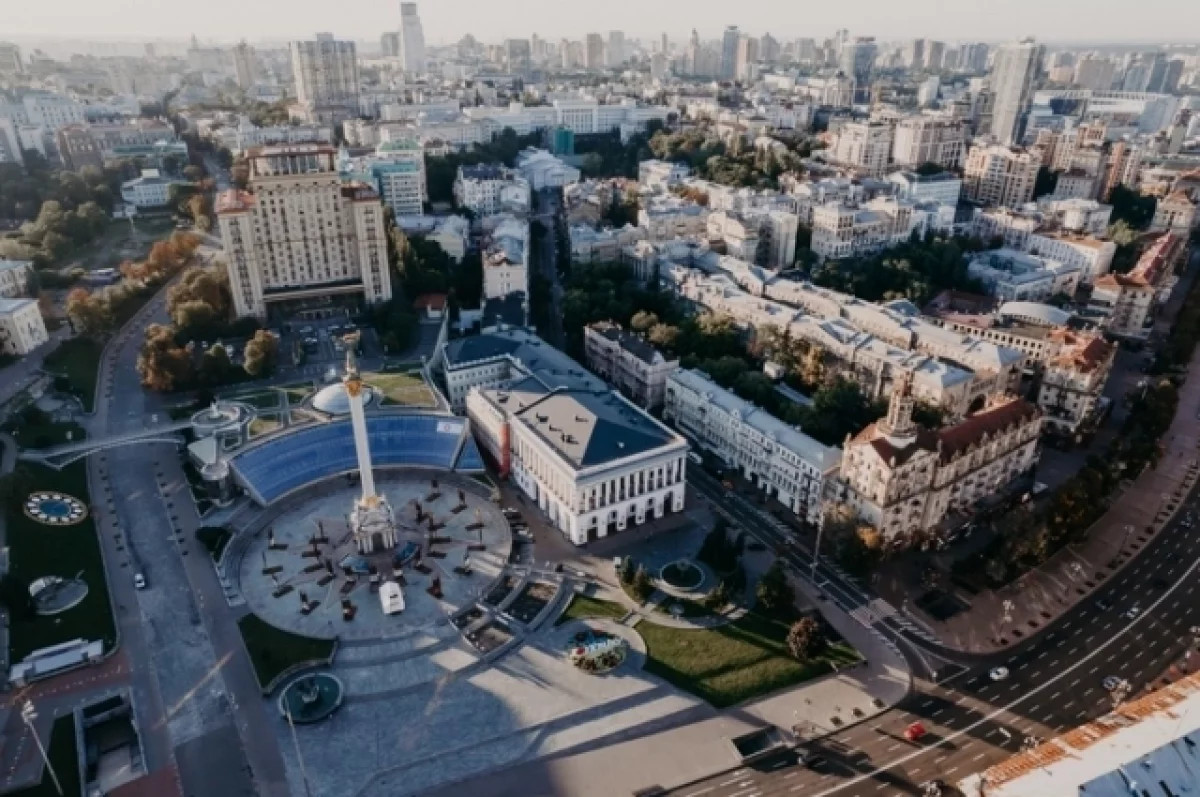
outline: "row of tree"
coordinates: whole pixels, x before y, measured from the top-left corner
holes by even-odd
[[[117,284],[93,291],[83,288],[75,288],[67,296],[66,313],[81,333],[93,337],[103,337],[118,328],[164,283],[180,271],[190,262],[200,241],[195,235],[176,232],[167,239],[154,244],[145,260],[137,263],[128,261],[119,268],[124,278]]]
[[[144,387],[157,392],[172,392],[201,388],[208,389],[220,387],[250,379],[270,377],[277,365],[279,354],[278,338],[271,332],[262,329],[256,330],[244,346],[242,367],[234,366],[227,347],[219,342],[200,352],[194,341],[180,345],[177,339],[177,331],[172,326],[153,324],[147,328],[142,349],[137,362],[137,368]]]

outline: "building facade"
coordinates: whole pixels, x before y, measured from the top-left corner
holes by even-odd
[[[15,298],[24,296],[27,290],[29,277],[33,269],[33,261],[20,261],[0,259],[0,298]]]
[[[531,190],[528,181],[517,172],[498,166],[460,166],[453,188],[457,205],[471,210],[478,218],[504,213],[528,214],[531,201]]]
[[[328,145],[309,144],[258,148],[248,151],[249,191],[228,190],[218,198],[217,211],[237,316],[267,318],[270,308],[286,303],[318,312],[329,307],[336,296],[361,297],[368,305],[392,298],[382,202],[374,189],[362,183],[342,183],[336,170],[336,151]]]
[[[1041,412],[1023,399],[1001,398],[959,423],[934,432],[919,427],[912,420],[913,403],[910,380],[902,379],[893,393],[886,419],[869,426],[844,444],[839,481],[843,503],[881,532],[888,545],[899,548],[940,537],[948,530],[945,521],[968,517],[980,502],[1002,495],[1015,479],[1029,471],[1038,461]]]
[[[967,126],[964,120],[922,116],[903,118],[895,127],[892,155],[893,162],[899,166],[916,167],[929,162],[948,168],[961,168],[967,148]]]
[[[766,494],[782,503],[807,523],[816,526],[822,522],[826,484],[839,473],[840,451],[824,445],[719,386],[703,373],[695,370],[680,370],[672,374],[667,384],[663,417],[702,447],[711,452]]]
[[[321,33],[314,40],[290,42],[289,47],[297,99],[309,121],[324,124],[335,124],[358,115],[360,80],[355,42],[351,41],[336,41],[331,34]]]
[[[1052,331],[1050,337],[1057,353],[1045,362],[1036,402],[1043,412],[1045,430],[1066,437],[1072,437],[1078,434],[1095,415],[1114,361],[1117,347],[1108,343],[1100,333],[1082,333],[1066,329]]]
[[[1034,153],[1023,150],[1015,150],[1008,147],[976,143],[969,151],[964,169],[964,189],[967,198],[982,205],[1016,208],[1032,200],[1038,171],[1042,164],[1040,158]]]
[[[37,301],[33,299],[21,298],[0,298],[0,353],[18,356],[22,356],[29,353],[48,340],[48,334]]]
[[[663,404],[668,377],[678,368],[678,360],[669,360],[661,352],[641,338],[611,322],[596,322],[585,327],[585,362],[591,370],[635,403],[648,410],[657,408]]]

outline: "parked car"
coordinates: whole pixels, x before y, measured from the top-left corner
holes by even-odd
[[[142,573],[136,573],[134,576],[134,585],[136,589],[141,590],[145,589],[147,586],[147,581]]]
[[[1108,676],[1103,679],[1102,684],[1105,690],[1110,691],[1110,692],[1115,690],[1122,684],[1122,679],[1116,676]]]
[[[922,724],[918,722],[914,722],[907,727],[904,732],[905,738],[911,742],[916,742],[927,735],[927,731]]]
[[[994,681],[1002,681],[1007,679],[1011,672],[1005,667],[998,667],[993,669],[989,673],[989,677]]]
[[[1133,620],[1140,616],[1141,611],[1139,607],[1133,606],[1125,612],[1122,616],[1126,619]]]

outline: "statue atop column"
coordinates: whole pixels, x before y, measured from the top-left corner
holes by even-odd
[[[364,389],[354,353],[357,340],[347,336],[346,372],[343,381],[349,399],[351,420],[362,492],[350,515],[350,524],[358,550],[363,554],[394,548],[396,544],[396,528],[393,509],[385,497],[377,493],[375,488],[364,407]]]

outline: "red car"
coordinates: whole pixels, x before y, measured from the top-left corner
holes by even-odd
[[[907,740],[911,742],[917,742],[927,734],[927,732],[923,725],[918,722],[914,722],[906,728],[904,735]]]

